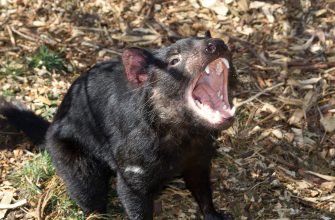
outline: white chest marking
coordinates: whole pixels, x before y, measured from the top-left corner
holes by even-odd
[[[125,168],[125,172],[130,172],[138,174],[143,174],[144,172],[144,171],[141,167],[137,166],[129,166]]]

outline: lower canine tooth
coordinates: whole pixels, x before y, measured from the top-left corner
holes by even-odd
[[[205,69],[206,74],[209,75],[210,73],[210,71],[208,65]]]
[[[233,107],[230,111],[230,114],[233,116],[234,115],[236,111],[236,107],[234,105]]]
[[[222,60],[225,65],[226,65],[227,69],[229,69],[230,65],[229,67],[229,63],[227,59],[223,58],[220,60]]]

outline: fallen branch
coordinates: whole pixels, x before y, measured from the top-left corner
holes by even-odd
[[[243,105],[252,101],[265,93],[270,91],[276,88],[284,85],[286,83],[282,82],[280,83],[279,83],[273,86],[267,88],[262,91],[251,97],[246,100],[236,104],[235,107],[237,108]]]
[[[25,199],[21,200],[13,204],[0,204],[0,209],[14,209],[24,205],[28,202],[26,201],[28,200]]]
[[[306,173],[317,176],[318,177],[328,181],[335,182],[335,177],[333,176],[326,175],[318,173],[311,171],[305,171],[305,173]]]
[[[335,197],[335,193],[333,193],[331,194],[326,196],[318,197],[299,197],[306,201],[314,203],[316,203],[328,201],[333,201]]]

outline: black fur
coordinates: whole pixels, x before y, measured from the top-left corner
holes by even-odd
[[[151,51],[137,48],[132,48],[125,51],[122,60],[109,61],[98,64],[77,79],[66,94],[51,125],[31,112],[13,107],[7,104],[3,105],[1,112],[12,123],[23,130],[38,144],[45,136],[45,145],[52,158],[57,171],[64,181],[70,195],[87,214],[95,212],[102,213],[106,211],[108,184],[112,169],[117,173],[117,192],[130,219],[152,219],[153,211],[153,198],[162,188],[164,184],[178,174],[182,176],[199,205],[206,219],[228,219],[228,217],[215,211],[212,201],[210,182],[211,159],[214,152],[211,135],[220,129],[230,126],[231,121],[214,128],[199,118],[186,106],[184,98],[186,89],[196,73],[203,70],[208,63],[220,56],[224,56],[231,61],[230,53],[222,40],[210,38],[209,34],[206,38],[189,38],[178,41],[169,47]],[[206,46],[210,43],[216,45],[216,52],[206,53]],[[177,65],[173,65],[172,59],[178,59]],[[233,71],[232,62],[229,71]]]
[[[27,134],[34,144],[39,145],[43,147],[42,143],[44,142],[45,135],[50,124],[50,123],[45,120],[41,117],[26,109],[18,103],[14,104],[15,103],[8,102],[2,97],[0,97],[0,114],[6,116],[9,123],[16,127],[20,129]]]

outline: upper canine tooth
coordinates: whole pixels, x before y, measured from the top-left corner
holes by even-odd
[[[221,75],[222,71],[223,71],[222,66],[220,63],[217,63],[216,68],[216,73],[219,77]]]
[[[228,60],[224,58],[221,58],[221,59],[227,68],[228,70],[230,68]]]
[[[230,114],[233,116],[234,115],[236,111],[236,107],[234,105],[233,107],[230,111]]]
[[[205,68],[205,71],[208,76],[210,74],[210,70],[208,66]]]

